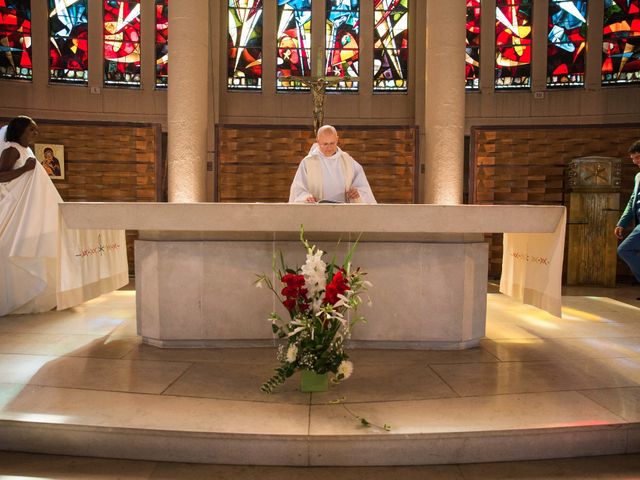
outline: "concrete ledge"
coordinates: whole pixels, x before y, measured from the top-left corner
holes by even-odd
[[[320,232],[335,236],[352,232],[375,236],[375,240],[390,239],[420,240],[414,236],[427,233],[450,234],[497,233],[501,232],[524,233],[530,232],[547,233],[553,232],[565,208],[561,206],[467,205],[314,205],[217,203],[102,203],[68,202],[60,205],[60,212],[69,228],[88,228],[125,229],[153,232],[191,232],[193,238],[200,239],[203,232],[215,232],[218,239],[262,239],[287,238],[298,233],[301,225],[310,233]]]
[[[494,462],[633,453],[640,452],[640,444],[628,440],[639,436],[640,424],[636,424],[520,430],[421,434],[396,434],[392,433],[334,436],[266,435],[227,434],[53,424],[31,422],[0,421],[0,450],[51,454],[162,461],[243,465],[321,466],[358,466],[425,465]]]

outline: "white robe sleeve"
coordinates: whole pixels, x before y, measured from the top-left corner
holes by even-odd
[[[357,189],[359,193],[363,203],[368,204],[378,204],[374,196],[365,174],[363,167],[357,162],[353,159],[354,175],[352,183],[352,187]]]
[[[308,189],[308,184],[306,171],[305,166],[305,159],[299,165],[299,166],[293,181],[290,188],[290,192],[289,203],[305,203],[306,199],[310,196],[312,196]]]

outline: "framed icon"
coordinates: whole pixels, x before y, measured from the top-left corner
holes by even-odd
[[[34,146],[36,159],[40,162],[51,179],[65,179],[64,156],[64,146],[60,144],[42,144],[36,143]]]

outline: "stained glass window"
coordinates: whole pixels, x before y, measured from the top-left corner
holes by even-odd
[[[104,0],[104,83],[108,86],[121,86],[140,87],[140,1]]]
[[[166,88],[168,83],[168,0],[156,0],[155,4],[156,32],[155,48],[156,52],[156,88]]]
[[[0,78],[32,80],[31,46],[31,5],[30,0],[0,0]]]
[[[263,39],[262,26],[263,0],[228,0],[228,89],[260,89],[262,77],[262,43]]]
[[[480,0],[467,0],[466,3],[467,16],[466,21],[466,59],[465,64],[466,86],[466,90],[479,90],[480,49]]]
[[[602,85],[611,85],[640,82],[640,0],[604,0],[603,58],[602,69]]]
[[[408,67],[408,0],[374,0],[374,91],[407,91]]]
[[[339,77],[358,77],[359,53],[360,0],[326,0],[326,52],[325,75]],[[358,81],[347,81],[331,84],[326,89],[330,90],[358,91]]]
[[[587,30],[587,0],[550,0],[548,15],[548,25],[547,87],[584,86],[586,40]]]
[[[88,80],[88,11],[87,0],[49,0],[49,63],[50,67],[49,78],[50,82],[57,83],[86,84]]]
[[[530,88],[531,56],[531,46],[532,30],[531,26],[532,10],[532,0],[496,0],[496,54],[495,89]]]
[[[293,80],[284,80],[280,77],[298,76],[303,77],[311,77],[311,0],[278,0],[278,18],[276,67],[277,85],[277,90],[308,90],[308,87],[299,81]]]

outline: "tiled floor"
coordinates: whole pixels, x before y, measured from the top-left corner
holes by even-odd
[[[167,480],[171,479],[194,480],[212,479],[219,480],[377,480],[561,480],[635,480],[640,478],[640,455],[614,455],[608,456],[536,461],[454,465],[394,467],[306,467],[307,468],[212,465],[122,460],[110,460],[91,458],[0,452],[0,478],[5,479],[114,480]]]
[[[639,286],[613,289],[568,289],[564,295],[562,320],[498,294],[489,294],[487,335],[479,348],[462,351],[424,351],[352,350],[352,356],[356,369],[351,379],[322,394],[299,394],[297,376],[291,379],[273,395],[262,394],[258,388],[276,366],[274,349],[159,349],[141,344],[135,333],[135,293],[131,290],[119,290],[67,311],[29,316],[0,317],[0,422],[38,421],[51,423],[139,429],[180,430],[205,434],[232,432],[250,435],[350,436],[363,435],[363,429],[350,411],[376,424],[391,423],[391,435],[442,434],[609,425],[627,426],[640,421],[640,315]],[[311,478],[384,478],[400,474],[402,478],[640,478],[640,456],[631,456],[477,465],[421,467],[310,469]],[[196,466],[150,462],[116,461],[6,453],[0,456],[0,475],[36,477],[51,468],[49,478],[84,478],[60,473],[75,468],[80,472],[94,472],[98,479],[108,464],[128,478],[296,478],[296,469]]]

